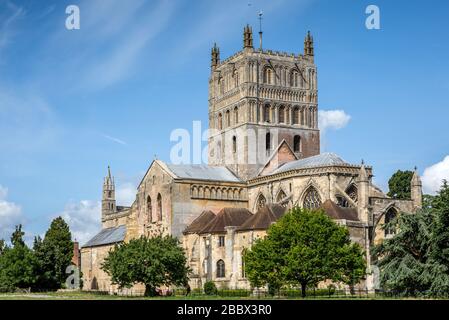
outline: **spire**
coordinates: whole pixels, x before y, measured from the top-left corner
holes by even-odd
[[[422,183],[418,171],[417,173],[417,168],[415,165],[413,175],[412,177],[411,184],[412,187],[417,186],[422,186]]]
[[[309,30],[304,41],[304,55],[307,56],[313,57],[314,55],[313,36],[312,38],[311,34]]]
[[[362,162],[359,172],[359,182],[368,182],[368,175],[365,166],[363,159]]]
[[[220,62],[220,52],[219,48],[218,48],[216,43],[214,43],[214,45],[211,51],[211,68],[214,69]]]
[[[259,48],[262,53],[262,37],[263,33],[262,28],[262,19],[263,13],[261,10],[258,15],[259,15],[259,36],[260,48]]]
[[[253,48],[253,43],[252,30],[252,26],[251,28],[248,24],[244,27],[243,38],[243,48]]]

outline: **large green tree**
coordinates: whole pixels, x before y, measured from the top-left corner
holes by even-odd
[[[184,250],[179,246],[179,242],[176,238],[170,236],[149,238],[143,237],[131,240],[129,242],[116,245],[106,258],[101,268],[111,276],[112,282],[122,288],[126,287],[128,288],[137,283],[142,283],[146,286],[145,295],[151,296],[156,294],[156,288],[164,285],[167,286],[174,285],[178,286],[187,284],[189,270]]]
[[[33,286],[35,282],[35,258],[32,250],[27,247],[23,239],[24,233],[20,224],[15,230],[11,237],[11,247],[5,247],[2,254],[0,256],[0,291],[11,291],[17,288],[28,288]]]
[[[388,196],[397,199],[411,199],[411,180],[413,176],[413,172],[408,170],[404,171],[399,170],[391,176],[388,182],[389,188]]]
[[[37,285],[41,288],[50,289],[54,290],[63,287],[66,279],[67,278],[66,269],[71,263],[73,255],[73,243],[71,239],[71,233],[67,224],[62,217],[57,217],[52,221],[50,226],[45,235],[43,240],[39,237],[35,238],[33,249],[34,250],[40,272],[39,273]]]
[[[284,285],[301,286],[302,296],[306,296],[306,287],[311,286],[316,286],[319,282],[327,280],[346,283],[352,285],[360,281],[364,276],[366,269],[366,263],[361,249],[358,244],[351,242],[347,228],[338,225],[322,211],[311,211],[295,207],[269,228],[266,237],[257,241],[245,254],[245,270],[248,278],[254,288],[266,285],[278,288]]]
[[[415,296],[425,294],[433,296],[449,296],[449,185],[445,180],[440,190],[435,196],[427,197],[422,210],[412,214],[402,213],[392,222],[396,224],[397,233],[392,238],[384,240],[381,244],[374,248],[373,253],[381,272],[381,284],[384,289],[391,290],[398,294]]]

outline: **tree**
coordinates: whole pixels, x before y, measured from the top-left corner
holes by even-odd
[[[373,253],[381,272],[381,284],[385,289],[394,291],[399,294],[416,296],[422,294],[433,296],[449,296],[449,185],[445,180],[440,190],[435,196],[427,197],[422,210],[413,214],[402,213],[395,220],[398,232],[391,238],[384,240],[382,244],[375,247]]]
[[[17,288],[27,288],[32,286],[35,282],[35,259],[33,253],[26,245],[23,239],[24,233],[20,224],[15,230],[11,237],[12,247],[6,247],[0,257],[0,291],[11,291]]]
[[[40,237],[36,237],[34,243],[33,247],[37,260],[38,265],[40,272],[37,285],[41,288],[57,290],[63,286],[67,277],[66,269],[71,263],[73,255],[73,244],[69,227],[62,217],[57,217],[52,221],[50,226],[45,235],[43,241]]]
[[[6,247],[5,241],[2,239],[0,239],[0,255],[2,254]]]
[[[389,188],[388,196],[397,199],[411,199],[411,182],[413,175],[413,171],[403,171],[399,170],[391,176],[388,182]]]
[[[300,286],[304,298],[307,286],[315,286],[322,281],[329,280],[353,285],[362,279],[366,270],[366,264],[360,245],[351,242],[347,228],[338,225],[321,210],[317,211],[310,211],[305,209],[293,208],[273,225],[269,228],[266,238],[258,240],[254,245],[245,255],[245,271],[252,286],[259,287],[267,284],[272,287],[278,288],[287,284]]]
[[[102,265],[102,269],[111,276],[112,283],[118,284],[120,288],[128,288],[137,283],[143,283],[145,286],[145,295],[153,297],[156,293],[156,288],[164,285],[167,286],[174,285],[178,286],[187,284],[189,270],[184,250],[180,247],[177,239],[171,236],[149,238],[143,237],[131,240],[127,243],[123,243],[116,246],[109,254]]]

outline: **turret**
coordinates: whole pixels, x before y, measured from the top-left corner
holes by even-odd
[[[110,171],[110,167],[108,165],[108,174],[104,179],[103,187],[102,200],[102,217],[105,217],[106,215],[114,213],[116,211],[115,188],[115,183]]]
[[[214,69],[220,62],[220,51],[215,42],[214,45],[214,46],[211,51],[211,68]]]
[[[243,38],[243,48],[246,49],[253,49],[253,44],[252,29],[253,28],[248,25],[244,27]]]
[[[369,211],[368,213],[369,199],[369,186],[370,182],[363,160],[360,169],[357,184],[358,195],[358,199],[357,203],[359,219],[364,222],[368,222],[368,217]]]
[[[422,183],[417,170],[416,166],[411,180],[411,197],[415,209],[419,209],[422,208]]]
[[[313,38],[310,33],[310,31],[308,31],[304,41],[304,56],[309,57],[313,60],[314,55],[314,51]]]

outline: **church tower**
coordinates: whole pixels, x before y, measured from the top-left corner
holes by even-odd
[[[108,165],[108,174],[104,179],[103,187],[102,200],[102,218],[105,218],[107,215],[112,214],[116,212],[115,187],[114,179],[111,175],[110,168]]]
[[[411,197],[415,209],[421,209],[422,207],[422,183],[417,170],[416,166],[411,180]]]
[[[262,32],[260,32],[260,46],[257,50],[253,46],[253,30],[248,24],[243,31],[243,49],[221,62],[217,45],[212,48],[211,69],[209,84],[209,165],[226,166],[245,181],[258,175],[281,142],[285,140],[298,159],[320,154],[320,138],[318,126],[317,73],[314,61],[313,39],[309,31],[304,42],[304,54],[289,53],[262,49]]]

